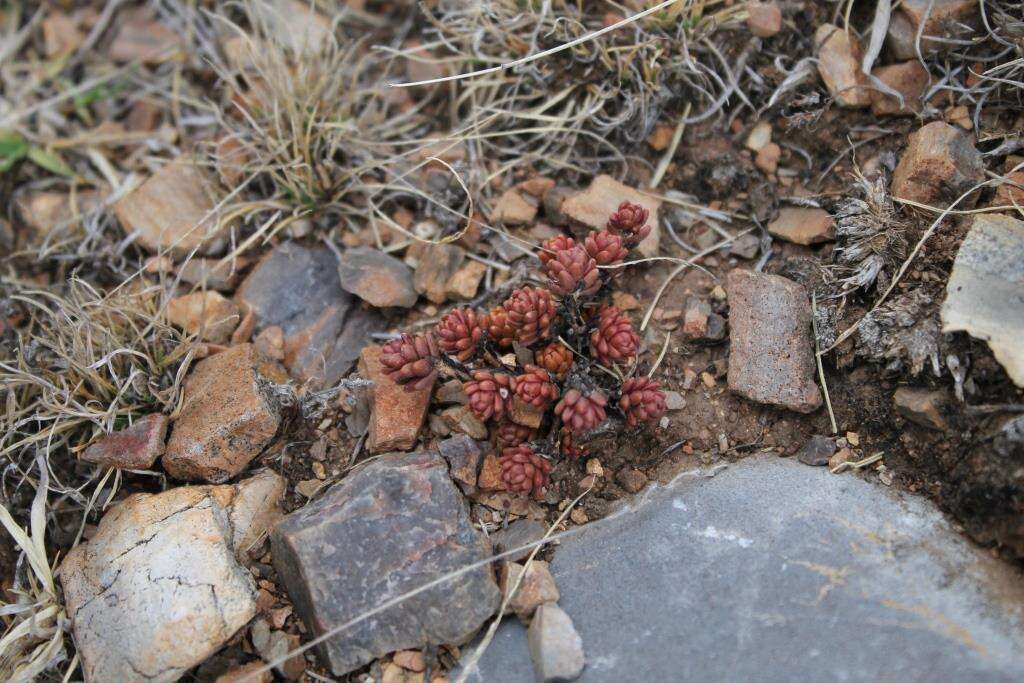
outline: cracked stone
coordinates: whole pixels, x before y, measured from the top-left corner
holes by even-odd
[[[442,457],[448,462],[451,476],[468,496],[475,491],[477,480],[477,472],[482,454],[482,450],[479,444],[467,435],[461,434],[444,440],[438,443],[437,448]]]
[[[530,519],[522,519],[511,522],[507,527],[494,532],[491,536],[492,545],[495,554],[500,554],[540,540],[547,533],[547,526],[542,522]],[[514,562],[521,562],[532,552],[533,548],[529,547],[504,559]]]
[[[345,251],[338,266],[342,288],[378,308],[398,307],[409,308],[415,304],[418,296],[413,281],[413,275],[408,266],[396,258],[371,247],[357,247]]]
[[[133,425],[102,437],[87,448],[80,456],[80,460],[106,467],[133,470],[148,470],[164,452],[168,420],[167,416],[157,413],[138,418]]]
[[[327,247],[306,247],[290,242],[277,247],[260,261],[241,285],[236,295],[238,303],[256,315],[255,331],[258,335],[271,327],[279,327],[283,333],[284,364],[293,378],[300,382],[310,382],[319,387],[332,386],[349,372],[373,332],[384,330],[385,322],[379,312],[361,307],[352,295],[342,289],[336,258]]]
[[[872,71],[872,75],[903,96],[902,108],[898,99],[879,90],[871,90],[871,112],[876,116],[893,115],[911,116],[921,111],[923,106],[923,98],[926,93],[930,79],[929,73],[915,58],[904,62],[878,67]]]
[[[241,344],[198,362],[185,381],[182,404],[172,430],[162,462],[168,474],[179,480],[221,483],[239,474],[270,442],[276,434],[281,417],[280,407],[269,391],[268,384],[285,381],[286,375],[279,365],[259,355],[251,344]]]
[[[373,460],[324,493],[318,500],[285,517],[271,532],[273,562],[301,618],[314,634],[320,635],[368,610],[464,566],[490,557],[490,544],[473,526],[466,503],[449,477],[447,464],[438,454],[424,451],[411,454],[392,454]],[[342,676],[390,652],[442,644],[463,644],[498,609],[499,593],[490,566],[485,564],[411,597],[328,639],[319,648],[324,661],[336,676]]]
[[[162,168],[138,187],[114,204],[113,211],[126,233],[134,234],[138,243],[151,252],[168,253],[178,258],[183,258],[194,250],[201,255],[211,255],[223,249],[229,226],[220,224],[216,210],[216,184],[192,157],[182,156]]]
[[[487,438],[489,433],[487,426],[472,411],[467,405],[456,405],[445,409],[439,414],[452,432],[468,435],[474,439],[483,440]]]
[[[58,570],[86,683],[113,681],[174,681],[218,650],[256,615],[256,590],[251,574],[238,562],[248,544],[265,533],[285,482],[273,472],[265,471],[236,485],[180,487],[158,494],[134,494],[105,513],[93,538],[71,550]]]
[[[750,400],[784,407],[800,412],[808,413],[818,409],[822,403],[821,393],[814,380],[815,368],[811,336],[811,305],[806,289],[801,285],[780,276],[734,269],[728,274],[726,287],[729,302],[730,348],[728,363],[728,387],[734,392]]]
[[[360,361],[360,374],[373,383],[367,450],[372,454],[382,453],[398,450],[409,450],[416,444],[417,436],[425,421],[433,386],[408,391],[383,374],[380,362],[381,347],[376,344],[364,348]]]
[[[508,226],[517,226],[528,225],[535,220],[538,209],[538,202],[532,196],[528,198],[515,189],[509,189],[498,198],[491,213],[491,220],[498,224]]]
[[[836,445],[834,440],[828,437],[821,435],[815,435],[809,440],[797,454],[797,459],[805,465],[814,466],[823,466],[829,464],[830,459],[836,451]]]

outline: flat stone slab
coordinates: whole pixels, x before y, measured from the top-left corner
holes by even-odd
[[[963,539],[928,500],[898,493],[852,475],[838,475],[773,456],[753,456],[716,473],[688,473],[632,510],[585,527],[579,534],[564,538],[551,564],[563,607],[582,638],[587,663],[580,681],[1010,681],[1024,678],[1024,576]],[[524,626],[507,618],[469,680],[489,683],[520,682],[534,678]]]
[[[965,331],[975,338],[984,339],[1016,385],[1024,387],[1024,302],[1024,222],[1004,215],[980,215],[975,217],[972,226],[958,252],[947,288],[946,299],[941,310],[942,332]]]

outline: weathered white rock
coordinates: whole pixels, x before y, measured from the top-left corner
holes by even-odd
[[[256,614],[256,592],[253,579],[239,561],[253,540],[262,536],[274,514],[285,483],[277,474],[265,471],[234,486],[178,487],[160,494],[133,494],[104,515],[94,538],[70,551],[59,571],[85,682],[130,681],[173,681],[215,652]]]
[[[943,332],[964,331],[977,338],[985,340],[1014,383],[1024,388],[1024,258],[1024,222],[1005,215],[983,215],[975,216],[972,226],[958,252],[946,291],[946,299],[941,310]]]
[[[849,108],[866,107],[870,105],[870,91],[866,87],[867,79],[861,70],[861,49],[855,38],[849,35],[842,29],[832,24],[822,24],[817,30],[814,37],[819,59],[818,69],[822,79],[839,106]]]
[[[528,643],[534,669],[535,677],[538,683],[550,683],[575,680],[582,673],[585,662],[581,638],[574,628],[571,618],[555,602],[548,602],[537,608],[528,631]]]

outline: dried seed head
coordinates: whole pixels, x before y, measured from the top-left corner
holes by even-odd
[[[590,232],[585,238],[584,246],[590,257],[594,259],[598,266],[614,265],[623,262],[628,254],[628,249],[624,246],[622,236],[611,232],[607,230]]]
[[[666,413],[665,394],[661,391],[659,382],[643,376],[627,379],[623,384],[619,401],[619,407],[625,416],[627,427],[633,427],[644,421],[652,422],[657,420]]]
[[[565,429],[580,434],[592,430],[602,423],[606,419],[605,407],[607,403],[607,398],[601,390],[596,389],[586,395],[575,389],[569,389],[556,406],[555,411],[562,421]]]
[[[486,314],[480,314],[467,308],[453,310],[443,316],[437,326],[438,345],[444,352],[454,355],[460,362],[466,362],[475,354],[488,322]]]
[[[547,345],[536,352],[535,357],[535,361],[537,365],[560,379],[564,379],[573,365],[574,360],[572,350],[561,344],[556,342]]]
[[[591,352],[602,364],[609,365],[630,360],[636,356],[639,348],[640,340],[639,336],[635,331],[631,321],[621,310],[613,306],[607,306],[601,309],[596,329],[591,334]]]
[[[539,498],[548,482],[552,467],[550,462],[525,445],[520,445],[504,449],[500,459],[502,471],[501,478],[508,490],[512,492],[525,493],[530,493]]]
[[[600,287],[601,283],[596,261],[592,258],[582,246],[577,245],[572,248],[560,251],[544,265],[544,271],[548,278],[551,290],[559,295],[564,296],[570,295],[578,291],[587,296],[593,295]]]
[[[504,306],[498,306],[493,308],[487,317],[488,321],[487,328],[490,338],[500,347],[504,348],[511,347],[515,339],[515,330],[509,322],[508,313]]]
[[[516,377],[516,394],[521,400],[538,408],[542,408],[552,401],[556,400],[560,394],[558,388],[552,381],[547,371],[535,365],[526,365],[525,373]]]
[[[550,334],[551,324],[555,316],[555,306],[549,291],[544,289],[529,287],[524,287],[513,291],[512,295],[503,305],[508,314],[508,323],[515,331],[515,339],[524,345],[528,346],[539,340],[547,339]]]
[[[397,384],[404,385],[407,392],[430,387],[436,379],[435,361],[438,354],[438,349],[433,335],[428,332],[412,336],[403,333],[400,338],[389,341],[383,346],[380,357],[384,374]]]
[[[631,248],[639,244],[651,231],[651,226],[647,224],[649,213],[647,209],[639,205],[624,201],[619,206],[617,211],[612,214],[607,223],[607,229],[614,234],[622,235],[624,246]]]
[[[515,379],[510,375],[479,370],[472,373],[472,379],[464,383],[464,391],[468,399],[468,404],[474,414],[482,420],[499,419],[504,416],[511,402],[515,389]]]
[[[571,237],[564,235],[559,235],[544,242],[537,254],[542,264],[546,264],[550,260],[554,258],[561,251],[571,249],[576,246],[576,241]]]

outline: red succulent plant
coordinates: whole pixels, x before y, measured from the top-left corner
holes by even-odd
[[[487,330],[490,337],[497,346],[504,348],[512,347],[515,337],[515,330],[510,323],[507,310],[502,306],[498,306],[493,308],[487,318]]]
[[[598,266],[614,265],[623,262],[628,254],[628,249],[624,246],[622,236],[607,230],[597,232],[591,232],[585,237],[584,246],[590,257],[594,259]]]
[[[564,379],[573,365],[574,360],[572,350],[560,343],[555,342],[547,345],[536,352],[535,357],[535,361],[537,365],[560,379]]]
[[[572,249],[576,246],[576,241],[571,237],[564,235],[558,235],[543,242],[537,253],[538,257],[542,264],[546,264],[550,260],[555,258],[560,251]]]
[[[527,365],[524,373],[516,378],[515,393],[521,400],[538,408],[542,408],[550,402],[556,400],[559,395],[559,389],[552,380],[547,371],[535,365]]]
[[[574,388],[566,392],[555,408],[556,413],[561,419],[566,430],[578,433],[582,433],[594,429],[604,421],[606,417],[605,407],[607,403],[607,397],[601,390],[597,389],[585,394]]]
[[[439,352],[433,333],[429,332],[413,336],[403,333],[399,338],[389,341],[381,349],[380,360],[384,374],[397,384],[405,386],[406,392],[431,387],[437,376],[435,364]]]
[[[515,379],[508,374],[496,373],[484,370],[479,370],[472,373],[472,379],[464,383],[464,391],[468,399],[468,404],[474,414],[482,420],[499,419],[506,413],[515,389]]]
[[[607,365],[628,360],[636,356],[640,345],[639,335],[635,331],[631,321],[621,310],[613,306],[605,306],[600,312],[596,329],[592,332],[590,341],[591,351],[600,362]]]
[[[500,458],[501,470],[501,478],[507,489],[513,492],[530,493],[539,498],[548,482],[552,466],[550,461],[538,454],[526,444],[504,449]]]
[[[561,296],[568,296],[578,291],[585,296],[589,296],[597,292],[601,285],[599,274],[596,261],[589,255],[584,247],[578,245],[571,248],[560,251],[544,265],[544,271],[547,276],[552,291]]]
[[[606,227],[612,233],[621,235],[625,246],[631,248],[639,244],[651,231],[651,226],[646,223],[649,217],[649,211],[641,205],[623,201],[609,219]]]
[[[509,420],[505,420],[496,428],[496,436],[498,445],[502,448],[517,446],[533,439],[536,435],[536,431],[529,427],[515,423]]]
[[[515,331],[516,340],[527,347],[537,341],[545,339],[550,335],[550,328],[556,313],[554,302],[549,292],[545,289],[530,287],[524,287],[513,291],[512,295],[503,305],[508,314],[508,323]]]
[[[661,391],[659,382],[642,376],[628,379],[622,384],[619,407],[625,416],[627,427],[633,427],[642,422],[652,422],[658,420],[666,411],[665,394]]]
[[[570,430],[563,429],[561,433],[561,451],[564,456],[576,460],[585,457],[589,454],[589,449],[585,446],[579,443],[577,439]]]
[[[488,325],[488,318],[486,314],[479,314],[472,309],[462,308],[452,310],[443,316],[437,326],[438,346],[444,351],[455,356],[459,361],[466,362],[474,355]]]

